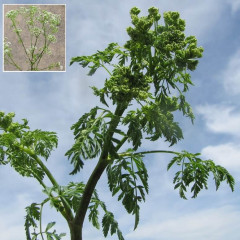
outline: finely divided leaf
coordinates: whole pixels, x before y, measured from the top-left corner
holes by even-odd
[[[226,181],[226,182],[230,187],[233,192],[235,182],[233,177],[229,173],[226,169],[221,166],[217,165],[211,160],[203,160],[199,158],[200,153],[193,154],[183,151],[183,152],[174,157],[172,161],[168,165],[168,171],[176,162],[180,169],[175,175],[173,182],[175,184],[174,188],[179,190],[180,197],[187,200],[186,194],[187,188],[191,186],[191,192],[193,193],[192,198],[196,198],[202,189],[207,189],[208,185],[207,183],[210,173],[212,173],[215,181],[216,189],[217,190],[222,182]]]

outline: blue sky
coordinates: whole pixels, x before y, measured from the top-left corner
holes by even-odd
[[[137,230],[133,232],[134,219],[126,213],[116,199],[112,199],[106,184],[106,175],[102,178],[98,185],[99,194],[114,213],[127,240],[177,240],[198,240],[207,239],[211,240],[240,239],[240,186],[239,182],[240,168],[240,48],[240,30],[239,26],[240,16],[240,0],[164,0],[160,1],[152,0],[68,0],[64,1],[58,0],[50,3],[66,4],[67,14],[67,64],[73,56],[92,54],[97,50],[103,49],[111,42],[118,42],[121,46],[127,39],[126,29],[130,24],[129,9],[137,5],[145,14],[150,6],[158,7],[161,13],[171,10],[180,12],[182,18],[186,20],[186,34],[197,36],[199,44],[205,48],[204,54],[197,69],[192,75],[192,79],[195,85],[190,91],[187,97],[193,108],[196,119],[194,125],[179,115],[178,119],[185,135],[184,140],[171,149],[180,151],[184,149],[193,152],[201,152],[204,158],[211,159],[227,168],[236,179],[236,188],[233,194],[224,183],[216,193],[213,183],[210,178],[208,191],[202,191],[196,199],[183,200],[179,198],[178,192],[173,189],[172,179],[175,171],[166,172],[166,166],[171,157],[164,155],[155,155],[145,159],[149,170],[150,193],[142,207],[140,224]],[[84,113],[97,104],[97,100],[92,94],[89,86],[102,84],[107,75],[102,71],[97,72],[93,77],[86,76],[86,70],[80,68],[77,64],[67,68],[65,73],[3,73],[1,68],[0,79],[0,110],[7,112],[15,112],[17,119],[27,118],[32,129],[40,129],[58,132],[59,139],[59,147],[52,155],[47,164],[61,184],[65,184],[72,178],[68,175],[72,168],[64,155],[74,141],[69,127]],[[25,179],[17,175],[11,168],[0,166],[0,225],[1,239],[8,240],[25,239],[24,230],[24,208],[33,202],[39,202],[44,197],[38,184],[32,179]],[[67,232],[67,226],[58,214],[49,208],[44,211],[45,222],[56,220],[60,231]],[[86,240],[98,240],[103,239],[102,233],[93,229],[86,221],[84,228],[84,235]],[[86,180],[96,161],[89,161],[82,172],[73,178],[74,181]],[[143,146],[148,149],[168,149],[168,145],[162,141],[152,144],[147,143]],[[50,1],[25,1],[20,2],[30,4],[35,3],[44,4]],[[19,3],[19,1],[2,1],[2,3]],[[113,236],[106,239],[117,239]]]

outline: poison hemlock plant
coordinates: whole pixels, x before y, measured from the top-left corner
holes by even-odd
[[[17,46],[13,46],[6,36],[4,42],[4,58],[5,64],[13,66],[15,70],[20,71],[46,71],[54,69],[62,70],[63,68],[60,62],[48,63],[50,61],[47,61],[46,66],[43,66],[44,64],[40,64],[44,56],[49,56],[48,58],[49,60],[52,53],[50,46],[57,42],[56,34],[59,30],[61,19],[60,15],[44,10],[39,7],[35,6],[28,7],[21,7],[15,10],[11,10],[6,13],[5,17],[9,19],[11,23],[11,30],[15,35],[18,45],[18,49],[20,48],[24,54],[22,59],[17,61],[16,58]],[[22,63],[26,61],[27,65]]]
[[[128,213],[135,216],[134,230],[138,226],[140,215],[140,204],[148,192],[148,172],[143,160],[147,154],[170,154],[174,156],[168,165],[169,170],[173,165],[179,168],[173,180],[174,188],[179,190],[180,197],[186,200],[186,193],[189,188],[192,193],[192,198],[196,198],[202,189],[207,189],[207,183],[210,173],[218,190],[221,182],[226,181],[234,191],[234,179],[225,168],[215,164],[212,160],[202,160],[199,154],[190,153],[186,151],[178,152],[167,150],[156,150],[140,151],[146,141],[156,141],[164,138],[171,146],[183,138],[182,130],[174,119],[174,112],[180,111],[193,121],[194,117],[190,106],[185,99],[185,94],[192,84],[189,72],[195,70],[198,63],[198,58],[202,57],[203,48],[197,46],[197,40],[194,36],[184,37],[185,22],[179,16],[177,12],[164,12],[164,25],[159,25],[160,15],[158,9],[153,7],[148,10],[148,16],[139,17],[140,10],[135,7],[130,10],[133,26],[126,29],[131,39],[121,48],[117,43],[112,43],[104,50],[90,56],[73,57],[70,64],[77,62],[84,67],[90,67],[89,75],[93,75],[98,68],[103,68],[110,74],[101,90],[93,86],[93,91],[105,108],[96,106],[82,116],[72,127],[75,138],[75,143],[65,154],[73,165],[72,175],[82,171],[85,160],[95,159],[96,165],[87,182],[71,182],[66,186],[60,186],[43,161],[48,159],[52,150],[57,147],[57,137],[55,133],[38,130],[30,130],[27,120],[23,119],[23,123],[14,122],[14,113],[1,113],[0,118],[0,163],[3,165],[10,164],[21,176],[32,177],[38,181],[47,197],[42,203],[34,203],[26,208],[27,213],[25,225],[27,240],[44,239],[45,234],[50,239],[61,239],[63,234],[58,235],[55,231],[48,231],[55,223],[49,223],[46,229],[42,229],[42,208],[48,201],[66,220],[70,230],[71,240],[82,240],[82,229],[85,217],[98,229],[102,228],[104,236],[116,234],[119,240],[124,240],[123,235],[113,214],[99,197],[96,188],[97,183],[104,172],[106,172],[110,191],[123,205]],[[51,181],[52,186],[46,186],[45,178]],[[36,233],[37,223],[41,225]]]

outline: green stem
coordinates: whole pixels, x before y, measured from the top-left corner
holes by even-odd
[[[36,175],[34,171],[31,171],[33,175],[38,181],[40,184],[40,186],[41,184],[43,188],[46,189],[46,187],[47,187],[44,183],[37,175],[37,173]]]
[[[22,71],[22,70],[15,62],[11,56],[8,56],[12,62],[11,62],[5,57],[4,59],[10,64],[14,66],[20,71]]]
[[[72,221],[73,221],[74,217],[72,212],[71,207],[64,197],[60,197],[62,203],[66,212],[66,215],[65,212],[61,211],[62,214],[67,221],[67,222]]]
[[[36,156],[35,152],[31,150],[28,148],[24,148],[24,146],[19,146],[20,150],[21,150],[28,154],[33,158],[35,159],[38,164],[46,174],[49,179],[54,186],[59,187],[58,183],[57,182],[51,173],[41,160],[41,159]]]
[[[66,214],[63,210],[59,209],[56,210],[59,210],[63,217],[68,221],[73,220],[73,215],[71,210],[71,206],[69,204],[66,200],[66,199],[60,196],[58,197],[60,198],[64,208],[66,212]],[[37,179],[40,184],[41,185],[42,185],[45,190],[47,187],[44,183],[34,172],[33,170],[32,172],[33,176]],[[20,150],[21,148],[22,150],[30,155],[30,151],[25,151],[30,149],[22,148],[20,146]],[[50,193],[50,197],[54,198],[55,197],[51,194]],[[43,163],[41,164],[45,166],[45,169],[47,169],[47,168]],[[52,184],[55,186],[57,185]],[[41,159],[40,162],[42,162]],[[58,183],[57,186],[59,186]],[[10,154],[9,152],[8,154]],[[55,181],[56,183],[56,180]]]
[[[31,49],[33,47],[33,48],[34,50],[32,51],[32,55],[31,58],[32,56],[31,63],[31,71],[34,67],[34,65],[36,61],[34,61],[34,57],[35,47],[36,47],[39,36],[35,36],[36,39],[35,40],[34,46],[33,46],[32,47],[32,42],[31,45]]]
[[[26,55],[30,63],[31,63],[31,61],[28,55],[24,44],[20,34],[19,33],[17,29],[17,27],[15,21],[12,21],[13,25],[14,29],[15,27],[16,33],[21,44],[22,45]]]
[[[42,203],[40,209],[40,218],[39,223],[40,233],[42,240],[44,240],[42,229],[42,211],[44,203]]]
[[[31,31],[31,30],[28,24],[27,23],[27,27],[30,34],[30,45],[32,48],[32,41],[33,37]]]
[[[107,66],[106,68],[104,64],[100,64],[100,66],[104,68],[109,74],[111,76],[112,76],[111,72],[107,69]]]
[[[160,153],[166,153],[178,155],[179,153],[174,151],[158,150],[154,150],[150,151],[145,151],[133,153],[129,152],[120,153],[119,156],[126,157],[124,156],[129,156],[142,154],[143,155],[147,154]]]
[[[128,138],[128,136],[124,136],[117,146],[115,147],[117,148],[115,148],[117,152],[123,145],[127,140]]]
[[[35,68],[37,69],[42,57],[45,50],[46,49],[49,47],[50,43],[50,41],[47,45],[47,37],[46,28],[44,23],[43,21],[42,26],[44,38],[44,45],[43,49],[34,63],[35,64],[36,62],[36,66]]]
[[[181,184],[183,184],[183,179],[184,173],[183,175],[184,167],[185,158],[183,158],[182,165],[182,173],[181,180],[182,178]]]
[[[71,210],[69,213],[69,210],[67,216],[66,213],[65,212],[60,210],[61,209],[58,209],[61,213],[64,218],[68,221],[69,217],[68,216],[70,216],[70,219],[73,219],[73,216]],[[65,199],[66,198],[63,198],[59,196],[60,200],[61,199],[63,206],[67,212],[68,209],[72,209],[71,208],[68,203]],[[43,187],[45,190],[47,187],[41,179],[32,171],[32,173],[34,176],[39,182]],[[50,196],[51,198],[55,198],[51,193]]]
[[[181,91],[176,84],[174,85],[178,91],[181,96],[182,94],[182,92]]]
[[[35,159],[38,164],[42,169],[45,173],[52,184],[59,189],[59,185],[51,173],[45,165],[41,160],[41,159],[37,157],[35,153],[31,149],[27,148],[22,147],[24,146],[19,146],[19,149],[30,155],[31,157]],[[59,210],[65,219],[68,221],[73,219],[73,215],[71,209],[71,208],[66,200],[62,197],[60,197],[61,200],[63,205],[66,212],[66,214],[62,211]]]
[[[127,140],[129,138],[126,136],[125,135],[116,147],[115,150],[117,152]],[[113,159],[110,157],[109,156],[107,160],[112,162],[115,160]]]
[[[113,135],[115,130],[117,127],[120,121],[120,119],[127,106],[117,105],[114,115],[111,121],[105,137],[104,142],[103,149],[98,162],[91,175],[89,178],[85,188],[75,216],[74,224],[75,226],[79,226],[78,231],[80,231],[78,240],[82,240],[82,235],[81,237],[83,224],[88,207],[91,200],[92,195],[97,184],[102,174],[106,168],[109,163],[109,161],[107,161],[109,152],[109,146]]]

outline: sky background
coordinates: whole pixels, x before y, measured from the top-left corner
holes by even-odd
[[[133,232],[134,218],[126,213],[115,197],[113,200],[106,185],[106,175],[103,176],[97,187],[100,196],[114,213],[126,240],[177,240],[199,240],[206,239],[211,240],[240,239],[240,115],[240,30],[239,26],[240,18],[240,0],[157,0],[97,0],[19,1],[7,0],[0,3],[12,4],[53,3],[66,4],[66,44],[67,66],[73,56],[89,55],[103,49],[111,42],[118,42],[121,46],[128,38],[125,30],[130,24],[129,10],[134,6],[139,7],[145,15],[149,7],[154,6],[160,9],[161,14],[166,11],[178,11],[186,22],[186,35],[195,35],[198,40],[198,45],[203,46],[205,51],[196,71],[192,73],[192,79],[195,85],[187,95],[188,101],[192,106],[196,119],[194,125],[179,114],[177,118],[183,130],[185,139],[170,149],[176,151],[187,150],[191,152],[201,152],[204,159],[212,159],[228,169],[236,179],[236,187],[233,193],[227,185],[223,184],[217,192],[210,178],[209,185],[209,190],[201,192],[197,199],[181,200],[173,187],[172,181],[174,174],[174,170],[166,171],[166,167],[172,156],[164,155],[153,155],[144,159],[149,171],[150,192],[145,203],[141,207],[139,228]],[[95,162],[94,160],[87,162],[83,171],[72,178],[68,173],[73,169],[64,155],[74,141],[70,126],[77,121],[79,117],[97,104],[97,99],[92,94],[89,86],[102,84],[107,75],[102,71],[97,72],[93,77],[86,76],[87,71],[76,64],[66,69],[66,73],[3,73],[1,68],[0,79],[0,110],[7,112],[15,112],[17,120],[27,118],[32,129],[40,129],[57,132],[59,137],[59,148],[52,153],[47,165],[61,184],[67,184],[70,180],[77,181],[86,180]],[[23,178],[6,166],[0,166],[0,238],[4,240],[25,240],[24,223],[25,207],[34,202],[40,202],[45,196],[41,193],[41,189],[34,179]],[[47,207],[44,211],[44,222],[57,221],[57,230],[68,234],[65,239],[69,239],[68,229],[66,224],[59,214]],[[99,240],[104,238],[101,232],[94,229],[86,220],[84,227],[84,240]],[[145,149],[169,149],[167,143],[160,142],[143,144]],[[106,239],[117,239],[115,235]]]

